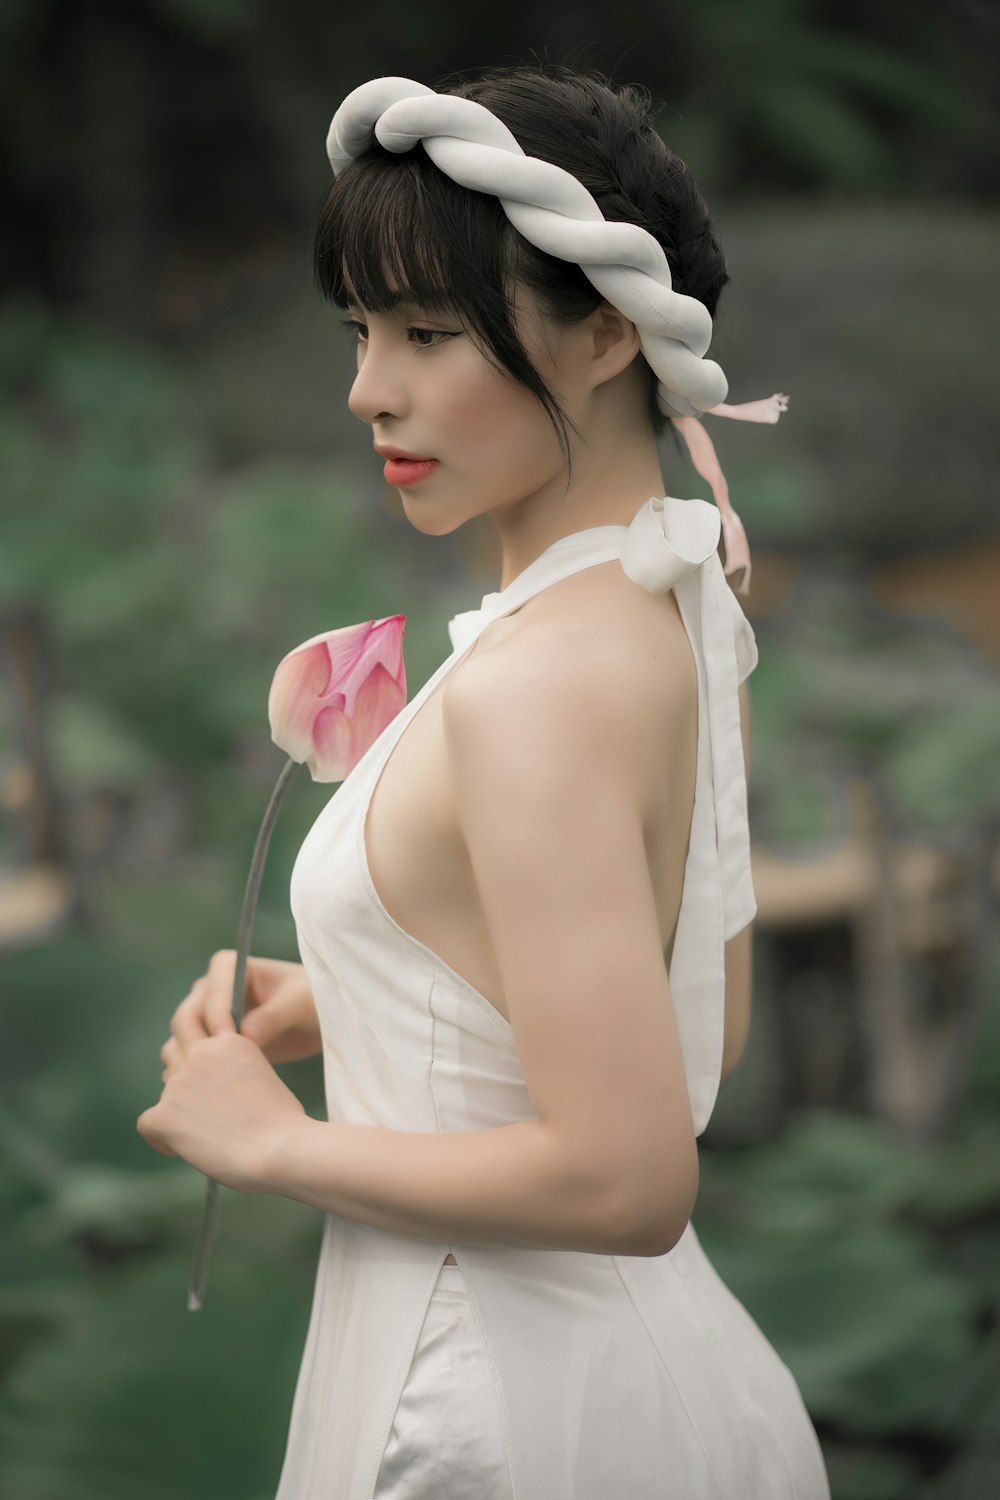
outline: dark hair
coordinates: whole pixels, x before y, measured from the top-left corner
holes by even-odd
[[[557,323],[571,323],[588,317],[604,299],[576,263],[560,260],[534,247],[515,230],[496,196],[463,188],[435,166],[420,144],[398,155],[375,143],[336,175],[321,213],[314,243],[314,281],[325,299],[344,309],[352,299],[348,283],[366,310],[385,313],[394,305],[387,278],[427,311],[459,314],[489,361],[533,392],[553,424],[570,466],[565,414],[528,357],[516,330],[511,300],[513,283],[520,280],[538,297],[540,309]],[[526,154],[553,162],[576,177],[594,197],[606,220],[639,224],[655,237],[666,253],[675,290],[700,300],[714,317],[718,298],[729,277],[704,199],[686,164],[669,149],[656,130],[645,86],[615,84],[597,71],[546,62],[489,67],[470,78],[453,74],[436,90],[482,103],[506,124]],[[646,380],[649,422],[656,438],[674,428],[657,403],[658,378],[640,353]]]

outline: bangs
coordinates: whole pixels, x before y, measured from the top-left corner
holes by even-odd
[[[353,302],[372,312],[386,314],[405,302],[433,312],[466,316],[470,308],[507,300],[504,287],[511,274],[506,261],[513,247],[509,223],[497,198],[465,189],[436,169],[420,145],[400,156],[376,147],[348,164],[334,180],[317,230],[314,258],[315,283],[325,299],[342,309]]]

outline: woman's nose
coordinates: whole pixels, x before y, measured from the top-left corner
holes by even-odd
[[[368,346],[361,357],[358,371],[348,397],[348,408],[362,421],[370,423],[387,416],[406,416],[409,398],[404,385],[387,351],[378,352]]]

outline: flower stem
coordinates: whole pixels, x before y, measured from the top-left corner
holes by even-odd
[[[277,815],[292,775],[301,763],[289,757],[279,775],[259,830],[248,874],[238,932],[232,1003],[232,1014],[238,1032],[242,1020],[245,996],[246,973],[252,930],[268,847]],[[218,1198],[219,1184],[213,1179],[208,1179],[206,1197],[196,1243],[194,1264],[188,1294],[187,1310],[196,1311],[202,1307],[210,1251],[218,1230]]]

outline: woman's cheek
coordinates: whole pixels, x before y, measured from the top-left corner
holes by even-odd
[[[449,434],[460,434],[463,439],[475,440],[478,446],[489,441],[490,437],[504,430],[508,421],[502,392],[497,389],[495,383],[485,379],[481,361],[477,365],[453,370],[448,392],[444,400],[447,411],[445,427]]]

